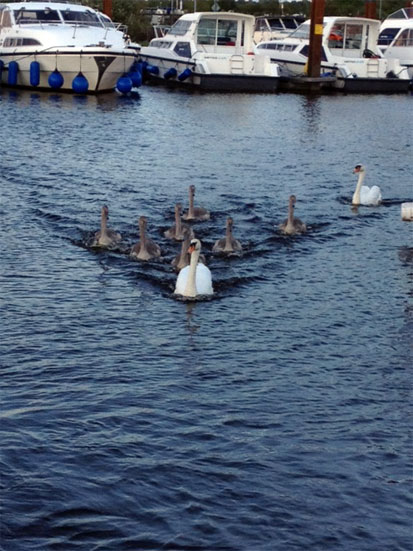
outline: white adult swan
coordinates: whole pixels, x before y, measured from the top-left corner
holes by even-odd
[[[147,237],[146,234],[147,219],[143,215],[139,219],[140,241],[133,246],[130,252],[130,256],[137,259],[146,261],[160,256],[161,252],[160,247],[152,240]]]
[[[242,245],[238,240],[233,237],[232,233],[233,221],[232,217],[228,217],[226,223],[226,234],[225,238],[218,239],[215,243],[213,247],[213,252],[218,252],[228,254],[242,251]]]
[[[193,236],[193,230],[187,224],[183,224],[181,220],[181,210],[182,206],[179,202],[175,206],[175,224],[170,228],[163,233],[166,238],[177,240],[175,241],[183,241],[188,234],[191,239]]]
[[[212,280],[211,273],[208,267],[203,264],[199,263],[199,258],[201,247],[201,242],[197,239],[192,239],[188,251],[191,257],[190,260],[190,265],[183,268],[179,273],[176,281],[176,285],[174,293],[185,297],[194,298],[200,295],[212,295],[213,293]]]
[[[195,239],[195,237],[192,231],[192,235],[188,234],[186,235],[184,240],[181,245],[181,251],[175,256],[171,262],[172,265],[178,273],[181,269],[190,264],[190,255],[188,251],[190,244],[191,239]],[[199,258],[199,262],[206,264],[206,260],[204,255],[200,254]]]
[[[107,227],[107,222],[109,217],[109,213],[108,206],[104,205],[101,210],[101,229],[95,233],[93,242],[92,243],[92,247],[110,247],[115,245],[122,240],[121,234]]]
[[[365,176],[365,166],[359,164],[354,167],[353,173],[358,173],[359,175],[357,184],[352,199],[352,205],[369,205],[376,206],[381,203],[382,199],[381,191],[379,187],[375,185],[370,188],[368,186],[364,186],[363,183]]]
[[[292,235],[304,233],[308,230],[307,229],[306,224],[299,219],[294,217],[294,211],[296,200],[296,195],[291,195],[289,199],[288,218],[282,222],[279,226],[280,231],[288,235]]]
[[[189,205],[188,212],[183,215],[183,219],[189,221],[205,221],[210,219],[210,212],[206,209],[202,207],[194,207],[195,186],[190,184],[189,189]]]

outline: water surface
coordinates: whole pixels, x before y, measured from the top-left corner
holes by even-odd
[[[413,310],[413,224],[400,221],[400,203],[412,199],[412,96],[335,96],[194,94],[146,86],[130,98],[109,94],[97,98],[1,90],[1,248],[2,364],[1,539],[4,550],[151,550],[260,551],[289,550],[407,551],[412,548],[411,385]],[[169,264],[181,246],[165,239],[162,232],[173,223],[174,204],[179,201],[186,209],[188,185],[196,184],[195,203],[211,210],[211,220],[194,226],[214,278],[214,300],[186,304],[173,296],[176,275]],[[146,215],[149,234],[162,247],[162,259],[146,263],[129,260],[128,249],[138,238],[137,218]],[[125,238],[117,251],[99,251],[87,246],[99,223],[101,205],[109,205],[111,223]],[[384,200],[380,207],[350,207],[356,179],[351,170],[358,163],[366,164],[366,185],[380,185]],[[224,236],[226,216],[234,218],[234,235],[244,245],[244,255],[227,259],[211,253],[215,240]],[[286,238],[278,232],[291,192],[297,195],[296,214],[309,225],[307,235]]]

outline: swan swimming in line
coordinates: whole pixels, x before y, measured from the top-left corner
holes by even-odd
[[[133,258],[146,261],[160,256],[161,252],[160,248],[154,241],[150,239],[146,236],[146,232],[147,220],[145,216],[141,216],[139,219],[140,241],[131,247],[130,256]]]
[[[292,235],[296,234],[305,233],[307,229],[306,224],[299,219],[294,217],[294,211],[296,200],[296,195],[291,195],[289,199],[288,218],[282,223],[279,226],[280,231],[288,235]]]
[[[233,237],[232,233],[233,221],[232,217],[228,217],[226,223],[226,234],[225,238],[218,239],[215,243],[212,250],[215,252],[227,253],[228,254],[242,251],[242,245],[238,240]]]
[[[179,273],[176,281],[176,285],[174,293],[185,297],[194,298],[200,295],[213,295],[212,278],[211,273],[208,267],[201,263],[199,263],[199,259],[201,248],[201,242],[197,239],[192,239],[189,246],[188,251],[191,257],[189,266],[184,267]]]
[[[188,212],[182,216],[183,219],[189,221],[205,221],[210,219],[210,212],[206,209],[202,207],[194,207],[195,186],[190,184],[189,189],[189,205]]]
[[[121,234],[107,227],[107,223],[109,216],[109,212],[108,207],[104,205],[101,210],[101,229],[95,233],[93,242],[92,243],[92,247],[110,247],[115,245],[120,242],[122,238]]]
[[[365,168],[362,164],[357,164],[352,172],[359,174],[357,185],[352,198],[352,205],[369,205],[376,206],[380,204],[382,200],[381,189],[376,185],[370,187],[362,185],[365,177]]]
[[[172,239],[179,241],[183,241],[188,233],[190,238],[194,237],[192,228],[190,228],[187,224],[183,224],[181,220],[181,210],[182,206],[179,202],[175,206],[175,224],[169,229],[164,232],[164,236],[167,238]]]

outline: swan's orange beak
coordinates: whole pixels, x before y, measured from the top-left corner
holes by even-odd
[[[353,173],[359,173],[360,171],[360,167],[355,167],[353,171]]]
[[[188,249],[188,253],[191,254],[192,254],[192,253],[195,249],[195,245],[190,245]]]

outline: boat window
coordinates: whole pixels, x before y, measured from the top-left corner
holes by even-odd
[[[268,20],[271,30],[283,30],[284,28],[284,27],[280,19],[278,18],[274,18]]]
[[[302,55],[306,57],[310,56],[309,55],[309,45],[306,45],[298,52]],[[322,46],[321,51],[321,61],[327,61],[327,57],[324,49]]]
[[[150,42],[149,46],[159,48],[169,49],[172,43],[171,41],[160,40],[154,39]]]
[[[346,34],[345,39],[345,49],[361,49],[363,33],[363,25],[359,24],[347,24],[345,30]]]
[[[57,23],[61,22],[59,15],[57,10],[54,10],[48,7],[42,10],[31,10],[24,7],[18,10],[14,10],[14,17],[17,24],[29,24],[45,22],[52,23],[54,22]]]
[[[8,27],[7,28],[12,26],[10,14],[10,12],[8,9],[4,9],[6,10],[3,10],[3,15],[1,19],[0,25],[0,29],[4,27],[4,28]]]
[[[409,47],[413,46],[413,29],[405,29],[397,38],[394,44],[394,46],[401,47]]]
[[[191,56],[191,52],[190,43],[188,42],[177,42],[176,46],[175,44],[174,52],[178,55],[182,57],[185,57],[190,58]]]
[[[90,26],[102,26],[102,24],[97,14],[97,13],[88,10],[86,11],[82,11],[67,9],[62,11],[62,15],[65,22],[70,24],[73,23],[81,25]]]
[[[310,35],[310,25],[306,23],[301,25],[297,28],[297,29],[290,34],[289,33],[289,38],[305,39],[309,39]]]
[[[296,29],[298,25],[297,25],[296,21],[292,18],[287,18],[282,21],[287,29]]]
[[[35,39],[31,38],[13,38],[9,37],[4,40],[3,46],[6,47],[27,46],[35,46],[42,45],[40,44],[42,43]]]
[[[237,20],[219,19],[218,20],[205,18],[199,21],[197,33],[197,43],[202,44],[231,46],[235,45],[237,34]]]
[[[189,29],[191,25],[192,21],[183,20],[179,20],[169,29],[168,34],[170,34],[180,36],[184,35]]]
[[[269,29],[269,27],[266,19],[264,18],[257,18],[255,24],[255,31],[268,31]]]
[[[378,45],[387,46],[391,43],[400,30],[400,28],[385,28],[380,32],[378,40]]]
[[[363,32],[363,24],[351,24],[337,23],[332,28],[328,40],[328,47],[334,49],[339,49],[343,48],[348,49],[361,49]]]

